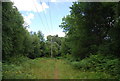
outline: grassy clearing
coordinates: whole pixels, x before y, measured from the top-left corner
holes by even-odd
[[[62,60],[58,60],[57,63],[58,61],[57,65],[58,63],[59,73],[59,78],[62,79],[60,78],[65,79],[105,79],[109,78],[110,79],[111,78],[112,80],[113,77],[105,73],[101,72],[95,72],[81,71],[77,69],[76,69],[67,63],[66,61]]]
[[[105,73],[101,72],[87,72],[81,71],[77,69],[74,68],[70,65],[64,60],[60,59],[48,58],[38,58],[36,59],[27,61],[18,66],[18,65],[3,64],[3,78],[10,79],[100,79],[100,78],[104,79],[109,78],[114,78],[109,75]]]
[[[53,71],[54,71],[54,66],[55,64],[54,63],[55,63],[54,59],[48,59],[47,57],[46,59],[42,58],[41,59],[35,59],[35,60],[32,60],[32,62],[26,63],[24,64],[24,70],[26,70],[26,73],[29,72],[31,74],[36,76],[33,77],[37,79],[42,79],[43,77],[44,79],[48,79],[48,78],[51,79],[54,74],[53,74]],[[28,67],[30,67],[28,68]],[[28,64],[28,65],[27,64]],[[26,65],[27,65],[27,66]]]
[[[54,63],[55,63],[54,59],[44,58],[37,58],[39,59],[30,60],[26,62],[21,64],[22,65],[16,66],[18,65],[11,65],[13,64],[9,65],[5,64],[3,66],[3,78],[12,79],[44,79],[42,78],[46,79],[50,78],[49,79],[53,78],[54,72],[53,74],[54,68]]]

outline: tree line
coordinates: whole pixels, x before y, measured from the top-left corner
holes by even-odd
[[[120,69],[119,71],[120,65],[120,52],[119,54],[120,46],[120,2],[86,2],[88,3],[80,2],[74,2],[70,8],[70,14],[62,18],[62,23],[58,26],[62,28],[65,33],[65,37],[58,37],[58,35],[53,35],[55,36],[49,35],[47,36],[47,40],[44,39],[44,35],[41,31],[35,32],[28,32],[27,27],[29,26],[24,25],[24,21],[22,16],[18,10],[13,4],[12,2],[5,2],[3,3],[2,4],[2,52],[3,62],[9,62],[9,58],[15,57],[16,58],[22,56],[24,56],[33,59],[41,57],[51,57],[51,52],[53,57],[64,57],[64,58],[69,60],[70,64],[83,71],[89,71],[104,72],[112,75],[119,79],[120,75]]]
[[[70,53],[74,57],[77,59],[83,59],[91,55],[97,54],[101,54],[107,56],[112,55],[118,57],[120,57],[119,51],[120,49],[120,12],[120,3],[118,2],[97,2],[90,2],[86,3],[80,2],[74,2],[72,6],[70,8],[70,14],[66,16],[62,19],[62,23],[61,23],[60,27],[63,28],[65,33],[66,33],[65,42],[64,50],[64,54]]]
[[[99,72],[104,72],[113,76],[117,78],[118,79],[120,79],[120,52],[119,54],[120,46],[120,2],[86,2],[88,3],[80,2],[74,2],[72,6],[70,8],[70,14],[64,17],[63,17],[61,25],[58,25],[63,29],[66,34],[66,35],[62,44],[62,54],[66,55],[71,65],[72,65],[77,69],[82,70],[80,71]]]
[[[51,56],[51,44],[52,46],[52,50],[54,58],[56,56],[60,56],[61,53],[60,52],[61,43],[62,37],[58,37],[58,35],[52,36],[51,35],[47,36],[47,40],[44,39],[44,35],[41,31],[35,32],[28,32],[27,27],[29,27],[29,26],[24,24],[24,20],[22,16],[18,10],[15,6],[14,7],[12,2],[6,2],[2,3],[2,48],[3,46],[2,53],[3,61],[9,60],[9,58],[16,56],[24,56],[28,57],[32,59],[39,57],[44,57],[42,56],[49,57]],[[52,42],[51,40],[52,37]]]
[[[80,2],[74,2],[72,6],[70,8],[71,10],[69,15],[65,16],[62,20],[61,26],[60,24],[59,26],[63,29],[67,36],[63,37],[58,37],[58,35],[52,36],[51,35],[47,36],[47,40],[44,39],[44,35],[41,31],[35,32],[28,32],[27,27],[28,26],[23,25],[24,21],[22,16],[18,10],[13,4],[12,2],[4,2],[6,3],[2,3],[2,43],[3,50],[2,48],[3,56],[3,60],[7,60],[9,58],[13,56],[19,55],[23,55],[33,59],[39,57],[44,57],[42,56],[50,57],[51,55],[51,46],[52,44],[53,56],[56,56],[73,55],[71,56],[77,59],[83,59],[93,54],[102,54],[107,56],[112,55],[117,56],[115,57],[120,57],[119,51],[120,49],[120,43],[119,45],[120,37],[120,32],[119,34],[120,28],[120,3],[115,2],[113,3],[108,3],[98,2],[94,3],[90,2],[86,3]]]

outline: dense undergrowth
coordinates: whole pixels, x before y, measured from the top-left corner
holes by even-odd
[[[10,61],[7,61],[2,64],[2,69],[3,67],[2,71],[3,69],[2,73],[3,77],[1,78],[6,79],[13,79],[13,76],[15,79],[22,78],[20,79],[24,78],[22,79],[26,78],[30,78],[28,77],[33,76],[28,73],[25,73],[25,71],[21,71],[24,67],[23,68],[24,64],[23,66],[24,62],[30,62],[28,61],[31,60],[26,57],[20,56],[22,57],[13,57],[8,60]],[[28,63],[28,64],[29,64],[30,63]],[[27,68],[27,67],[26,66],[26,68]]]
[[[85,70],[87,71],[81,70],[85,68],[86,67],[81,67],[82,69],[80,70],[79,66],[80,66],[76,61],[76,65],[75,65],[75,61],[70,62],[76,67],[75,68],[71,65],[66,62],[68,60],[63,59],[63,57],[51,58],[43,58],[29,59],[25,57],[18,57],[16,60],[15,56],[13,59],[10,59],[11,61],[3,63],[3,79],[52,79],[56,78],[54,77],[56,74],[56,70],[58,74],[57,74],[59,79],[114,79],[115,77],[104,72],[95,71]],[[57,65],[57,69],[56,67]]]
[[[69,61],[69,62],[73,67],[74,65],[74,68],[85,71],[89,71],[100,72],[104,72],[113,76],[116,78],[120,78],[120,68],[119,70],[120,66],[120,59],[117,58],[113,56],[106,56],[98,54],[96,55],[91,55],[88,57],[84,59],[77,61],[79,60],[76,61],[75,59],[71,59],[70,55],[68,59]]]
[[[2,78],[5,79],[37,79],[41,78],[42,80],[43,76],[49,75],[48,74],[48,73],[53,73],[54,71],[54,64],[56,61],[55,59],[61,60],[65,60],[63,62],[65,62],[65,65],[62,63],[58,63],[58,65],[61,71],[62,69],[65,70],[60,72],[65,74],[67,71],[64,67],[68,66],[66,65],[67,63],[69,67],[66,68],[70,68],[71,72],[70,70],[69,75],[68,74],[64,75],[66,76],[62,75],[63,78],[70,78],[70,76],[74,78],[84,78],[85,75],[89,77],[87,78],[98,78],[96,79],[103,78],[107,78],[120,79],[120,69],[119,71],[120,65],[120,59],[115,58],[117,57],[109,56],[105,56],[98,54],[96,55],[92,55],[84,59],[77,61],[69,55],[68,55],[64,57],[49,58],[42,58],[30,59],[26,57],[22,56],[13,57],[7,60],[10,60],[3,63],[2,64],[3,69],[2,74],[3,75]],[[43,77],[46,78],[50,78],[54,75],[49,74],[51,76]],[[46,71],[45,70],[49,72],[46,72],[46,74],[42,74]],[[73,72],[78,72],[77,74]],[[76,76],[71,76],[74,74]],[[58,61],[61,62],[62,62],[62,61]],[[66,71],[65,73],[63,72]],[[66,63],[65,61],[67,61]],[[48,69],[49,66],[49,70]],[[47,62],[48,61],[50,62]],[[48,64],[45,64],[46,63]]]
[[[5,79],[50,79],[53,75],[53,73],[52,73],[54,70],[54,63],[53,61],[52,63],[50,58],[42,58],[30,59],[26,57],[22,56],[20,57],[16,57],[18,58],[12,57],[9,61],[8,63],[8,61],[2,64],[3,69],[2,74],[3,75],[2,78]],[[47,63],[47,64],[44,63],[48,62]],[[54,60],[53,58],[52,60]],[[46,72],[47,71],[49,72]]]

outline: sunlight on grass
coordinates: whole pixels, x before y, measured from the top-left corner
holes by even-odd
[[[58,60],[57,62],[59,69],[60,75],[59,73],[60,78],[59,76],[60,80],[61,78],[64,79],[105,79],[110,78],[108,79],[112,78],[114,78],[109,75],[102,72],[87,72],[81,71],[72,67],[71,65],[67,64],[68,63],[64,61],[66,60]]]
[[[38,59],[36,59],[28,61],[24,63],[20,66],[10,65],[4,65],[4,69],[3,73],[4,77],[2,78],[15,79],[13,78],[20,79],[44,79],[42,78],[47,79],[49,78],[49,79],[53,77],[54,73],[53,74],[54,68],[54,59],[50,59],[46,58],[48,59],[40,58]]]
[[[10,64],[12,65],[3,64],[4,69],[3,70],[3,76],[4,74],[3,78],[10,79],[54,79],[56,74],[55,73],[55,69],[57,72],[57,78],[60,79],[101,79],[112,78],[111,76],[102,72],[101,73],[99,72],[87,72],[81,71],[77,69],[74,68],[70,65],[64,60],[60,59],[48,58],[37,58],[37,59],[26,61],[26,62],[21,64],[20,66],[14,65]]]

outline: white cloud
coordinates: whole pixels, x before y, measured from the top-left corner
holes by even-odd
[[[60,31],[56,30],[58,31],[51,32],[53,33],[49,35],[58,35],[60,37],[64,37],[65,35],[65,33],[59,30]]]
[[[56,2],[56,0],[51,0],[51,2]]]
[[[65,35],[65,33],[63,32],[58,32],[55,34],[54,35],[58,34],[59,37],[64,37]]]
[[[30,27],[27,27],[27,29],[30,33],[32,31]]]
[[[25,22],[24,21],[23,27],[25,27],[30,33],[32,31],[29,25]]]
[[[32,23],[31,20],[34,19],[34,14],[32,13],[28,13],[27,15],[23,15],[22,13],[22,15],[24,19],[24,23],[23,26],[25,27],[31,24]],[[28,26],[27,29],[30,33],[31,29],[30,26],[29,28]]]
[[[61,31],[58,31],[54,32],[51,34],[52,33],[48,34],[50,33],[44,34],[45,40],[47,40],[47,36],[50,35],[55,36],[53,35],[58,35],[60,37],[64,37],[65,35],[65,33]]]
[[[28,13],[26,17],[26,15],[22,15],[24,19],[24,20],[29,26],[31,24],[31,20],[34,19],[34,14],[30,13],[29,14]]]
[[[30,11],[37,12],[38,9],[38,12],[44,11],[47,7],[48,8],[50,7],[44,2],[43,1],[41,5],[40,2],[39,2],[36,0],[11,0],[13,1],[15,6],[17,7],[19,11]],[[36,10],[36,8],[37,8],[37,9]]]
[[[34,19],[34,14],[30,12],[40,12],[44,11],[48,8],[50,7],[44,2],[40,2],[39,0],[12,0],[10,1],[14,2],[14,6],[16,6],[17,7],[19,11],[26,11],[26,14],[22,13],[22,15],[24,19],[25,22],[24,22],[23,26],[25,27],[31,24],[32,24],[31,20]],[[26,28],[28,29],[26,30],[31,31],[31,28],[29,27]]]

